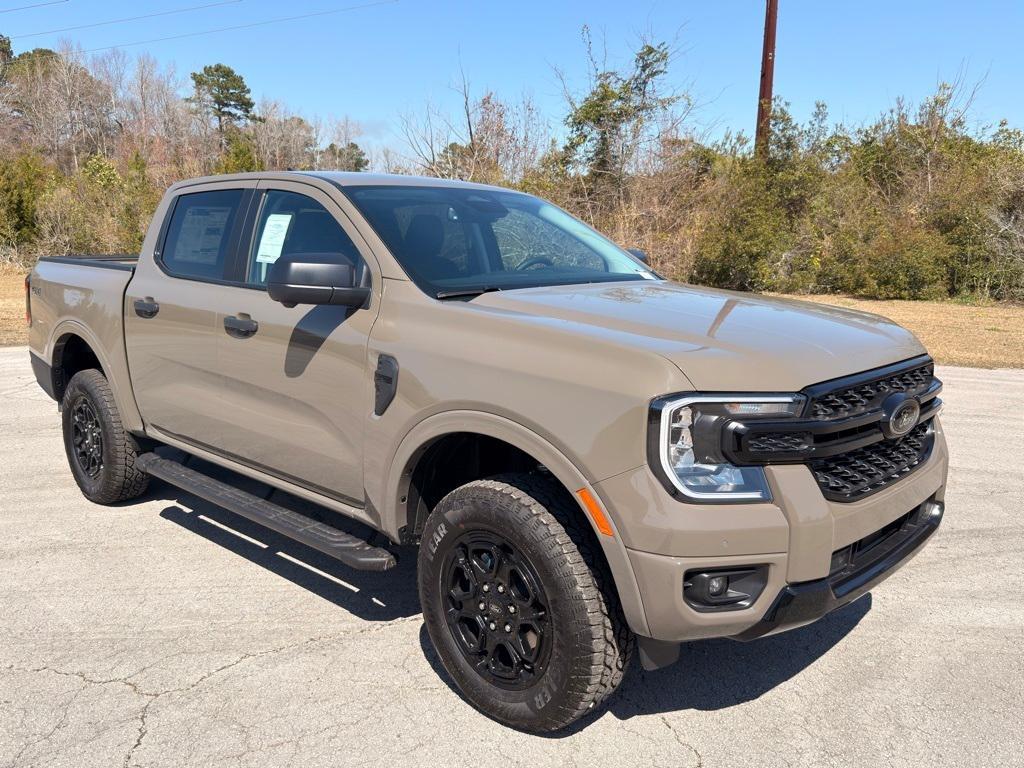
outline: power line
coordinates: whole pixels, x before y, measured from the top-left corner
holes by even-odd
[[[220,1],[205,4],[129,17],[75,26],[53,29],[34,33],[11,36],[11,39],[21,39],[97,27],[157,17],[183,13],[191,11],[241,2],[243,0],[220,0]],[[68,0],[60,0],[64,3]]]
[[[277,18],[268,20],[201,31],[149,39],[85,50],[83,53],[93,53],[118,48],[122,48],[212,34],[221,32],[245,29],[266,25],[334,14],[378,6],[398,3],[401,0],[380,0],[378,1],[331,10]]]
[[[40,2],[34,4],[4,9],[0,9],[0,13],[5,13],[33,8],[58,4],[68,2],[68,0],[49,0],[46,2]]]

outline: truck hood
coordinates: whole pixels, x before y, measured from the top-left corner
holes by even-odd
[[[635,347],[646,347],[673,362],[699,391],[794,391],[815,383],[894,363],[924,353],[924,348],[911,333],[885,318],[868,313],[799,301],[662,282],[625,282],[521,289],[483,294],[470,303],[478,309],[505,312],[562,330],[576,330],[587,336],[596,333]]]

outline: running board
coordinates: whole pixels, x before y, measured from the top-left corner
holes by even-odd
[[[370,571],[384,571],[396,566],[396,558],[389,551],[372,545],[362,539],[239,489],[174,461],[150,452],[138,456],[134,462],[137,468],[174,486],[332,557],[356,569]]]

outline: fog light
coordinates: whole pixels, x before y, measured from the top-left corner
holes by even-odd
[[[683,596],[688,605],[700,612],[739,610],[750,607],[757,599],[767,583],[768,565],[757,565],[710,571],[690,571],[685,574],[683,582]]]
[[[708,580],[708,592],[710,596],[717,597],[724,594],[728,585],[728,577],[724,576],[714,576]]]

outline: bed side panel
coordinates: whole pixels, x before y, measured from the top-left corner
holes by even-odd
[[[125,426],[132,431],[141,431],[143,426],[133,395],[126,360],[123,332],[123,296],[133,273],[127,269],[106,268],[93,265],[41,260],[32,273],[31,282],[32,323],[29,332],[30,352],[52,366],[57,351],[70,334],[80,336],[96,354],[111,385]]]

